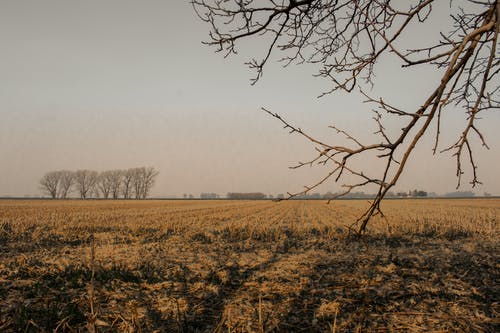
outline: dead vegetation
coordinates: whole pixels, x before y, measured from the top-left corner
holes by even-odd
[[[500,327],[499,313],[500,309],[499,224],[500,201],[496,199],[471,200],[387,200],[383,208],[387,218],[374,220],[367,235],[362,238],[350,234],[347,227],[369,204],[362,201],[336,201],[328,205],[318,201],[290,201],[277,203],[265,201],[0,201],[0,331],[5,332],[156,332],[497,332]]]

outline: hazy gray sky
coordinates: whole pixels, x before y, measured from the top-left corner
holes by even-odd
[[[295,66],[285,69],[273,64],[265,69],[264,76],[256,86],[250,86],[249,79],[255,74],[242,63],[262,53],[262,44],[252,42],[243,44],[238,57],[226,59],[200,43],[207,38],[208,27],[198,20],[188,1],[142,0],[0,0],[0,148],[0,195],[39,195],[38,180],[46,171],[85,168],[99,170],[153,165],[161,172],[152,195],[181,195],[185,193],[247,191],[278,193],[300,190],[303,185],[311,184],[328,170],[323,168],[288,169],[293,163],[313,157],[313,146],[298,137],[289,135],[278,122],[258,109],[263,106],[281,114],[295,124],[334,143],[338,136],[326,127],[332,123],[368,139],[375,128],[369,108],[358,94],[347,95],[338,94],[316,99],[320,92],[328,89],[329,82],[312,77],[313,67]],[[420,188],[441,193],[455,190],[455,162],[449,154],[432,157],[432,140],[426,140],[419,145],[407,170],[395,190]],[[392,96],[395,103],[403,106],[418,105],[429,90],[435,73],[421,72],[410,82],[402,81],[390,60],[378,65],[377,85],[371,95]],[[500,179],[497,168],[500,163],[499,112],[492,112],[479,123],[492,150],[476,149],[480,178],[485,183],[476,191],[500,194]],[[455,126],[445,129],[443,142],[451,144],[461,131],[463,115],[458,112],[446,119]],[[338,185],[330,183],[320,188],[321,192],[338,190]],[[418,41],[427,31],[419,31],[409,37]],[[465,174],[463,190],[471,190],[467,184],[470,174]],[[372,161],[359,161],[370,167]]]

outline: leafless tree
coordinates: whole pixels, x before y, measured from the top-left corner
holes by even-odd
[[[136,199],[144,199],[148,196],[151,189],[159,173],[152,167],[141,167],[132,169],[133,179],[132,177],[132,182],[134,193]]]
[[[56,199],[57,197],[59,185],[61,179],[61,175],[60,172],[56,171],[51,171],[53,172],[48,172],[41,178],[40,183],[40,189],[44,192],[51,196],[51,198]]]
[[[105,200],[108,198],[112,190],[112,184],[113,186],[112,179],[112,171],[104,171],[99,174],[97,182],[97,188],[100,192]]]
[[[100,173],[90,170],[79,170],[75,172],[66,170],[47,172],[40,181],[40,188],[53,198],[66,198],[73,187],[82,199],[93,197],[98,198],[102,196],[105,200],[110,197],[117,200],[122,192],[125,199],[133,198],[142,199],[147,198],[159,172],[152,167],[141,167],[124,170],[108,170]]]
[[[75,172],[75,186],[81,198],[85,199],[95,192],[98,179],[98,172],[89,170],[79,170]]]
[[[465,170],[463,160],[467,159],[470,170],[472,187],[479,183],[472,142],[477,139],[483,147],[488,147],[478,125],[479,116],[500,107],[499,86],[500,58],[497,51],[499,26],[500,4],[499,0],[451,0],[447,2],[452,25],[444,31],[436,31],[436,36],[429,36],[427,45],[423,47],[408,46],[411,41],[405,40],[409,31],[429,22],[438,0],[391,1],[387,0],[271,0],[267,1],[247,0],[192,0],[193,6],[200,19],[208,23],[211,28],[207,44],[215,46],[227,56],[236,52],[236,44],[242,39],[259,38],[266,42],[262,58],[252,60],[247,64],[256,71],[252,85],[261,78],[264,68],[273,53],[282,53],[280,57],[285,66],[295,63],[310,63],[320,66],[318,76],[331,80],[331,89],[320,96],[337,91],[351,92],[359,88],[368,103],[373,104],[374,120],[378,139],[370,144],[333,125],[329,126],[339,135],[347,139],[348,144],[338,144],[325,142],[293,125],[276,113],[262,109],[278,120],[292,133],[301,135],[316,146],[316,155],[308,161],[299,163],[295,167],[318,165],[331,165],[330,171],[316,183],[308,186],[301,193],[289,193],[290,197],[302,195],[331,179],[342,183],[344,190],[339,196],[345,195],[358,188],[373,185],[378,189],[372,204],[352,226],[359,234],[364,233],[371,217],[381,213],[380,206],[382,200],[399,179],[415,147],[424,136],[434,136],[434,152],[452,152],[456,160],[457,188],[460,184]],[[370,96],[363,91],[375,83],[375,64],[384,57],[397,57],[404,70],[411,67],[432,68],[441,76],[439,80],[429,83],[435,87],[423,101],[412,109],[405,109],[389,103],[384,99]],[[443,111],[451,109],[462,109],[466,117],[461,133],[452,146],[440,146],[440,134],[444,126],[454,126],[443,121]],[[361,156],[373,156],[374,153],[384,166],[380,173],[355,167],[352,161]],[[387,127],[387,117],[396,117],[402,125],[402,130],[392,131]],[[411,80],[411,76],[404,76],[401,80]]]
[[[152,167],[148,167],[146,168],[141,168],[142,184],[143,182],[141,197],[144,199],[148,197],[150,193],[150,191],[154,184],[159,173],[157,170]]]
[[[59,197],[62,199],[66,199],[71,191],[71,187],[72,188],[74,184],[75,178],[74,172],[67,170],[61,170],[63,171],[59,171],[60,175],[59,192]]]
[[[143,188],[142,175],[142,169],[144,168],[133,168],[133,176],[132,183],[134,194],[136,199],[140,199],[143,191],[142,188]]]
[[[128,199],[132,198],[134,173],[134,169],[128,169],[123,172],[122,184],[123,198]]]
[[[122,188],[122,184],[124,176],[124,171],[120,170],[113,170],[109,171],[110,188],[113,199],[118,199]]]

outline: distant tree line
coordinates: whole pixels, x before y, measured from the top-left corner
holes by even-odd
[[[453,192],[447,193],[443,196],[447,197],[454,198],[461,198],[474,197],[475,195],[475,193],[471,191],[457,191]],[[491,194],[485,193],[484,195],[485,197],[490,196],[491,196]]]
[[[250,200],[261,199],[265,199],[266,197],[266,195],[260,192],[240,193],[229,192],[228,194],[227,192],[227,198],[230,199],[240,199],[238,200],[246,199]]]
[[[221,197],[218,194],[214,193],[201,193],[200,196],[201,199],[217,199]]]
[[[82,199],[93,198],[115,199],[122,198],[129,199],[133,198],[138,199],[142,199],[147,198],[154,184],[159,172],[152,167],[139,167],[122,170],[110,170],[99,172],[91,170],[79,170],[75,171],[63,170],[46,172],[40,180],[40,189],[52,198],[67,199],[73,191]]]
[[[395,193],[390,191],[386,194],[385,198],[405,198],[412,197],[416,198],[421,197],[425,197],[429,196],[428,192],[422,190],[418,190],[410,190],[407,192],[399,192]],[[363,191],[359,191],[357,192],[353,192],[342,196],[342,198],[352,198],[356,199],[367,198],[375,198],[376,194],[361,192]],[[334,199],[339,197],[339,193],[328,192],[321,197],[324,199]],[[311,196],[307,198],[312,198]]]

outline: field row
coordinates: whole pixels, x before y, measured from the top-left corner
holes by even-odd
[[[142,332],[212,332],[333,331],[339,332],[366,331],[399,331],[428,332],[442,330],[493,332],[498,325],[499,299],[499,226],[500,200],[387,200],[382,207],[386,217],[378,217],[370,224],[368,236],[359,239],[349,234],[349,227],[369,204],[363,201],[336,201],[329,204],[322,201],[76,201],[0,201],[0,296],[3,306],[0,310],[0,331],[84,331],[94,327],[99,331]]]

